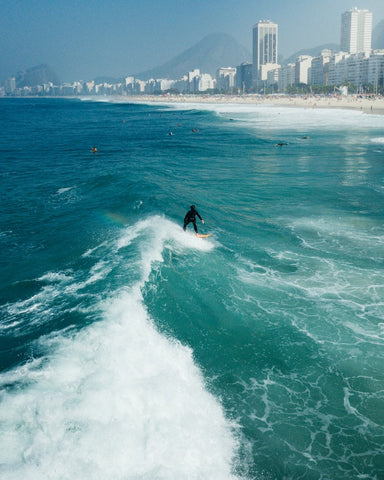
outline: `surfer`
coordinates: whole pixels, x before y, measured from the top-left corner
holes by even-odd
[[[200,215],[197,211],[195,205],[191,205],[190,209],[185,216],[183,230],[186,231],[186,228],[189,223],[192,223],[194,228],[195,233],[198,234],[198,232],[196,224],[196,217],[197,215],[204,225],[204,221]]]
[[[94,147],[93,145],[92,150],[93,153],[97,153],[97,149],[95,145]]]

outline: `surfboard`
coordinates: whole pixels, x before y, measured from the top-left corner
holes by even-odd
[[[195,235],[199,238],[206,238],[211,236],[211,234],[197,234]]]

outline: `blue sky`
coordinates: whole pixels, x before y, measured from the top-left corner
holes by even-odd
[[[279,24],[279,53],[286,57],[306,46],[311,47],[331,42],[339,44],[341,13],[354,6],[370,9],[373,13],[373,25],[384,19],[384,0],[304,0],[92,0],[0,0],[0,81],[20,70],[45,63],[53,67],[62,81],[71,81],[76,79],[89,80],[101,75],[122,76],[137,73],[164,63],[199,41],[207,34],[219,32],[230,34],[251,52],[252,26],[260,20],[271,20]]]

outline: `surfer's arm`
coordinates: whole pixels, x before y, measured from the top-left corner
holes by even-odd
[[[202,223],[204,223],[204,221],[198,212],[196,212],[197,217],[198,216]]]

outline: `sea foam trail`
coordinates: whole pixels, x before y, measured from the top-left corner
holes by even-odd
[[[46,357],[1,375],[0,446],[0,477],[8,480],[65,479],[187,479],[232,479],[231,466],[237,447],[231,425],[224,415],[220,404],[206,389],[201,373],[193,361],[192,351],[177,341],[161,335],[154,326],[144,304],[141,290],[150,273],[150,266],[161,260],[165,243],[170,242],[180,248],[208,249],[214,246],[183,233],[181,228],[160,217],[153,217],[127,229],[113,248],[120,253],[134,241],[140,240],[141,258],[138,265],[141,270],[141,279],[124,288],[100,304],[102,320],[71,336],[52,335],[40,340],[47,353]]]
[[[337,131],[346,129],[360,131],[365,130],[369,133],[371,129],[381,129],[383,125],[383,117],[379,115],[368,115],[358,110],[323,108],[305,108],[293,106],[281,106],[256,104],[218,103],[165,103],[161,105],[177,110],[188,110],[209,111],[213,112],[224,119],[231,120],[231,128],[246,128],[258,132],[267,132],[274,133],[279,132],[279,136],[284,132],[290,131],[305,132],[317,131],[321,128],[328,130]]]

